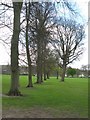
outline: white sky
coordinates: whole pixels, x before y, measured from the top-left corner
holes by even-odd
[[[82,65],[84,65],[88,64],[88,26],[86,26],[86,31],[85,29],[86,33],[86,37],[84,41],[85,41],[85,46],[84,44],[85,49],[83,55],[81,56],[79,62],[78,60],[74,62],[73,63],[71,66],[77,68],[81,68]],[[75,0],[77,3],[80,9],[82,17],[83,15],[84,17],[84,19],[88,20],[88,4],[89,0]]]
[[[73,63],[71,66],[76,68],[80,68],[83,64],[84,65],[88,64],[88,27],[86,27],[86,32],[85,45],[84,44],[85,48],[83,55],[81,56],[79,62],[78,60],[74,62]],[[83,17],[84,15],[84,17],[87,21],[88,17],[88,1],[90,0],[74,0],[71,2],[75,1],[78,5],[80,9],[80,13]],[[7,52],[6,48],[0,43],[0,65],[6,64],[10,63],[10,57]]]

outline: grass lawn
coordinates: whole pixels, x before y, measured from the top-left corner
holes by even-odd
[[[36,84],[35,83],[33,88],[26,88],[27,82],[27,76],[20,76],[20,90],[23,95],[22,97],[7,97],[3,96],[2,103],[3,107],[3,111],[6,110],[14,108],[15,109],[26,109],[28,110],[34,108],[41,109],[42,111],[44,110],[50,112],[51,115],[53,115],[53,117],[64,117],[62,116],[69,117],[88,117],[88,79],[86,78],[65,78],[65,82],[60,82],[59,78],[58,81],[55,77],[51,77],[50,79],[39,85]],[[5,94],[9,91],[10,85],[10,76],[8,75],[3,75],[2,78],[2,88],[3,94]],[[34,76],[33,81],[34,83],[36,79],[36,78]]]

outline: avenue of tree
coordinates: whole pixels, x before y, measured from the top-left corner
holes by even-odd
[[[70,15],[63,16],[64,13],[60,15],[57,15],[57,6],[61,6],[62,4],[63,9],[66,8],[66,12],[68,9],[68,15],[69,13],[75,16],[76,12],[71,4],[67,0],[65,1],[63,0],[63,3],[58,2],[56,7],[55,2],[26,2],[13,2],[12,0],[12,5],[4,4],[5,3],[0,3],[3,6],[9,9],[9,8],[13,10],[13,28],[11,42],[11,87],[8,93],[8,95],[14,96],[18,96],[22,95],[19,90],[19,68],[20,60],[23,58],[27,58],[22,60],[28,67],[28,82],[26,87],[33,87],[32,78],[32,67],[33,63],[36,67],[37,71],[37,79],[36,84],[40,84],[45,81],[43,80],[49,79],[50,70],[51,71],[56,70],[57,72],[57,80],[60,69],[62,72],[61,77],[61,81],[64,82],[65,75],[66,71],[68,65],[78,58],[83,52],[83,39],[85,36],[84,25],[77,23],[77,21],[68,17],[66,17]],[[19,47],[20,45],[23,46],[22,54],[20,54]],[[5,12],[3,8],[1,15],[4,15],[2,14],[8,11],[6,10]],[[71,70],[74,72],[71,72],[73,77],[73,75],[75,71]],[[70,74],[70,71],[67,73]]]

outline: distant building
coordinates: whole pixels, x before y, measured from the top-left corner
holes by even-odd
[[[1,68],[0,73],[5,74],[10,74],[11,73],[11,69],[10,65],[0,65],[0,70]]]
[[[11,74],[11,66],[9,65],[0,65],[0,74]],[[20,66],[19,68],[20,74],[25,75],[29,74],[28,73],[28,67],[26,66]],[[32,66],[32,74],[35,75],[36,73],[36,66]]]
[[[19,68],[20,74],[25,75],[29,74],[28,73],[28,67],[24,66],[20,66]]]

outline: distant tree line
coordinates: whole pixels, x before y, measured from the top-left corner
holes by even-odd
[[[66,77],[90,77],[90,70],[86,68],[87,69],[83,69],[83,66],[87,66],[88,65],[82,65],[82,66],[79,70],[78,68],[67,67],[66,71],[65,75],[66,73]],[[46,78],[49,79],[49,77],[56,77],[58,79],[61,77],[62,73],[62,69],[56,66],[51,66],[51,68],[49,68],[49,74],[50,75],[46,74]],[[2,68],[2,70],[0,74],[10,75],[11,73],[11,66],[9,65],[0,65],[0,68]],[[19,74],[22,75],[28,75],[28,67],[26,66],[19,66]],[[32,76],[37,76],[36,66],[32,65]]]

